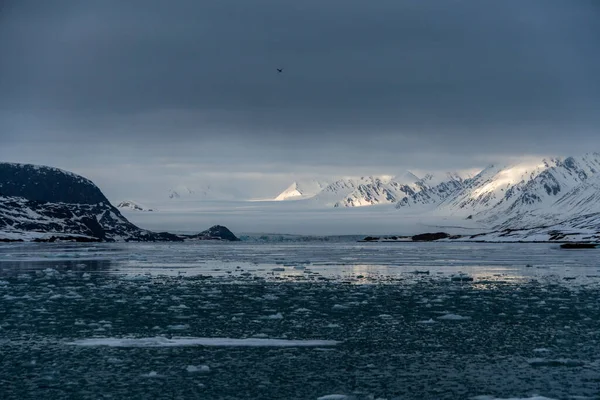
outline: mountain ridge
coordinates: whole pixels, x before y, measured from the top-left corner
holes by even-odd
[[[90,180],[76,174],[51,167],[28,164],[0,163],[0,240],[5,241],[24,240],[47,241],[63,240],[88,241],[182,241],[188,237],[164,232],[159,233],[140,228],[129,221],[108,200],[97,186]],[[219,239],[230,240],[234,235],[224,227],[216,226],[193,237],[200,240]],[[211,236],[216,232],[219,236]]]

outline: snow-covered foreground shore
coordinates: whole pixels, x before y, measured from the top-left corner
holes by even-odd
[[[417,399],[542,399],[597,398],[600,367],[599,332],[600,271],[595,250],[566,251],[547,244],[383,243],[243,244],[1,244],[0,251],[0,389],[3,399],[64,398],[172,398]]]

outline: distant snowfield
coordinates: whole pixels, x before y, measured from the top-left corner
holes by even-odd
[[[463,218],[420,213],[409,214],[400,212],[391,205],[383,205],[367,207],[343,208],[325,208],[311,207],[310,203],[294,201],[278,202],[191,201],[184,203],[179,201],[176,205],[170,204],[148,204],[160,212],[144,213],[122,209],[122,214],[133,223],[143,228],[158,231],[199,231],[216,224],[224,225],[236,233],[276,233],[287,234],[320,235],[371,234],[380,235],[410,235],[419,233],[443,230],[452,234],[473,234],[489,231],[488,227]]]

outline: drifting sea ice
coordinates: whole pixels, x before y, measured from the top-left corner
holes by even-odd
[[[600,290],[596,256],[591,253],[564,253],[550,245],[506,245],[424,244],[356,246],[249,246],[242,243],[234,245],[92,245],[111,254],[107,262],[85,261],[89,268],[72,274],[73,266],[62,260],[28,265],[17,261],[0,269],[0,318],[1,330],[0,385],[3,399],[60,398],[59,389],[71,390],[74,397],[148,398],[148,389],[168,391],[171,398],[317,398],[333,392],[347,398],[426,399],[471,399],[478,394],[489,394],[481,399],[507,400],[597,399],[600,353],[597,346]],[[276,261],[289,265],[309,257],[313,260],[310,275],[287,267],[285,273],[271,273]],[[453,282],[448,278],[460,268],[475,278],[473,282]],[[249,272],[248,263],[258,264],[247,279],[234,271],[231,278],[225,275],[239,265]],[[457,370],[467,379],[468,385],[456,385]],[[408,273],[416,269],[432,271],[428,277]],[[142,281],[122,279],[123,275],[145,275]],[[186,371],[209,364],[209,373]],[[280,313],[285,318],[270,320],[260,318]],[[189,326],[185,331],[170,330],[176,325]],[[339,258],[348,254],[357,256],[340,263]],[[47,268],[54,268],[59,274],[40,272]],[[83,375],[86,387],[75,385]],[[179,268],[186,268],[186,276],[178,276]],[[534,262],[537,268],[525,268],[527,262]],[[563,280],[563,276],[576,276],[576,280]],[[19,249],[8,246],[12,255]]]
[[[471,317],[458,315],[456,314],[449,313],[439,317],[436,319],[443,320],[449,320],[456,321],[467,320],[471,319]]]
[[[190,373],[206,373],[210,372],[210,370],[209,366],[205,365],[201,365],[197,366],[193,365],[189,365],[186,367],[186,371]]]
[[[547,397],[541,396],[535,396],[531,397],[522,397],[516,398],[518,397],[508,398],[498,398],[491,396],[477,396],[472,399],[475,400],[556,400]]]
[[[185,337],[168,339],[164,337],[154,337],[152,338],[126,339],[127,338],[106,338],[84,339],[76,340],[66,344],[80,346],[96,346],[119,347],[169,347],[192,346],[227,347],[302,347],[333,346],[338,344],[338,341],[328,340],[300,340],[266,339],[253,338],[245,339],[219,338],[203,338]]]

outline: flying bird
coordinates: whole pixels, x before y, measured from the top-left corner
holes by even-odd
[[[282,73],[283,72],[283,68],[277,68],[278,73]]]

